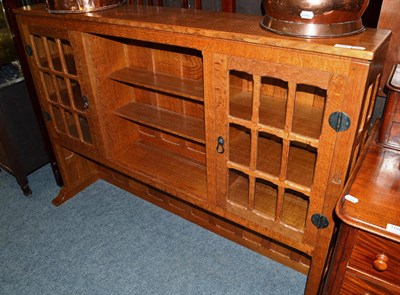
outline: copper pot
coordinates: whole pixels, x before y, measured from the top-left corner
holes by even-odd
[[[51,13],[82,13],[95,11],[102,10],[118,6],[125,2],[125,0],[46,0],[47,8]]]
[[[281,34],[302,37],[335,37],[355,34],[361,32],[365,29],[362,23],[361,18],[369,3],[369,0],[264,0],[263,3],[266,14],[260,25],[266,29]]]

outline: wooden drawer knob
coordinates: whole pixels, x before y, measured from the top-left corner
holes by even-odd
[[[375,270],[380,271],[382,272],[386,270],[388,266],[387,264],[388,260],[389,260],[387,256],[383,254],[377,254],[373,263],[373,266]]]

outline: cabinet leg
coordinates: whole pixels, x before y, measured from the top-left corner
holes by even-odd
[[[32,195],[32,191],[29,186],[29,184],[24,184],[26,185],[21,185],[21,190],[22,188],[23,193],[25,196],[29,196]]]
[[[79,182],[72,186],[66,186],[62,187],[58,195],[52,200],[52,204],[58,207],[70,199],[82,190],[84,189],[99,179],[99,174],[97,173],[93,173],[93,174],[83,181]]]
[[[27,177],[25,175],[21,176],[22,175],[16,175],[16,179],[22,191],[25,196],[28,196],[32,194],[32,192],[29,186]]]
[[[56,161],[50,161],[50,162],[54,177],[55,177],[56,184],[61,187],[63,184],[63,180],[61,175],[60,170]]]
[[[71,191],[64,188],[62,188],[57,196],[52,200],[52,204],[58,207],[68,200],[74,196],[74,195]]]

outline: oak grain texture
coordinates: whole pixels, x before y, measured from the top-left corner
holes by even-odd
[[[187,97],[199,101],[203,101],[203,83],[202,81],[174,76],[162,73],[155,73],[151,71],[147,71],[144,69],[130,67],[119,70],[109,75],[110,78],[119,81],[135,85],[146,87],[154,90],[163,91],[169,93]]]
[[[91,15],[71,14],[67,17],[71,20],[78,20],[118,25],[124,25],[158,31],[165,31],[200,36],[249,42],[250,43],[277,46],[284,48],[296,49],[341,56],[372,60],[375,52],[380,45],[380,40],[390,35],[388,30],[367,29],[365,33],[342,38],[320,39],[308,39],[306,43],[302,38],[280,36],[262,29],[258,26],[263,17],[250,15],[212,12],[200,10],[190,10],[180,11],[178,18],[176,14],[176,9],[167,7],[138,6],[134,5],[121,5],[120,7],[99,12],[89,13]],[[39,4],[15,10],[19,14],[27,14],[32,16],[49,17],[49,13],[44,9],[44,5]],[[343,44],[364,47],[366,50],[346,49],[333,46],[336,44]],[[51,15],[52,18],[64,19],[65,15]]]
[[[117,115],[130,120],[168,132],[181,136],[200,143],[205,143],[205,138],[204,121],[200,119],[188,117],[178,113],[158,108],[150,105],[132,102],[114,111]]]
[[[346,38],[310,40],[279,36],[263,30],[259,27],[260,18],[255,16],[147,6],[127,5],[92,14],[70,15],[49,14],[39,5],[16,10],[26,45],[39,40],[46,46],[34,49],[35,55],[29,59],[44,110],[60,110],[60,117],[47,123],[54,145],[59,146],[58,159],[68,182],[56,204],[61,204],[98,176],[119,184],[128,190],[138,189],[139,195],[218,232],[223,232],[232,239],[303,272],[309,272],[305,293],[314,295],[319,289],[323,278],[335,228],[333,210],[355,161],[364,145],[370,124],[369,114],[381,72],[390,34],[386,31],[367,29],[364,33]],[[67,90],[70,107],[61,98],[62,91],[44,79],[42,75],[51,75],[78,81],[89,102],[89,108],[80,110],[76,92]],[[352,124],[346,132],[336,132],[328,123],[329,114],[340,110],[351,117]],[[317,229],[309,218],[316,213],[325,215],[329,221],[327,229]],[[346,49],[335,47],[337,43],[361,46],[366,50]],[[224,152],[219,154],[216,150],[218,137],[224,138]],[[77,73],[70,70],[67,61],[72,54]],[[59,60],[60,44],[71,44]],[[76,132],[66,131],[75,123]],[[88,133],[92,137],[91,143],[85,142]],[[47,95],[49,91],[56,92],[56,97]],[[70,113],[75,120],[66,120]]]
[[[399,164],[400,152],[395,150],[383,147],[378,144],[373,143],[361,165],[360,170],[351,187],[347,193],[359,199],[359,203],[353,203],[341,198],[337,206],[336,211],[338,215],[345,223],[361,229],[387,238],[396,242],[400,242],[400,236],[386,230],[387,224],[391,224],[396,225],[400,224],[400,209],[398,205],[400,201],[400,181]]]

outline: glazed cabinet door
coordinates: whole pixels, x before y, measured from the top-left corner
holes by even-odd
[[[221,55],[214,58],[217,107],[217,120],[221,123],[216,133],[217,173],[217,202],[219,206],[276,240],[306,253],[311,253],[317,238],[318,228],[323,221],[318,215],[322,209],[329,172],[329,165],[332,155],[332,148],[321,148],[333,146],[336,134],[328,124],[328,118],[341,95],[341,77],[326,72],[263,61]]]
[[[22,27],[26,45],[26,51],[40,98],[43,114],[52,137],[60,144],[78,151],[91,154],[96,151],[96,143],[93,134],[94,111],[91,111],[91,92],[89,83],[85,73],[82,55],[82,39],[80,33],[50,27],[31,25]]]

